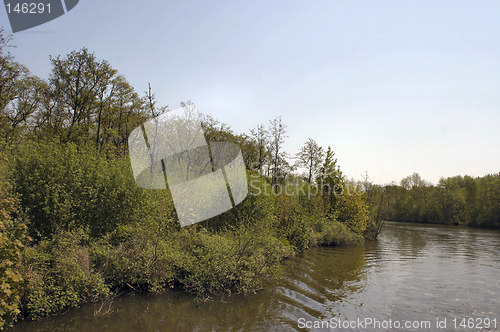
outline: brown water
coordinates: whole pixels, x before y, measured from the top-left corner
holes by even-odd
[[[457,319],[457,330],[462,318],[474,318],[474,324],[463,330],[477,330],[486,323],[483,318],[497,319],[496,329],[492,320],[488,330],[500,330],[500,231],[495,231],[460,227],[398,223],[386,223],[378,241],[367,243],[363,246],[346,248],[315,248],[285,263],[283,269],[283,280],[270,284],[256,295],[234,296],[198,304],[192,296],[179,291],[157,296],[131,295],[118,298],[114,303],[110,313],[103,315],[94,315],[95,305],[88,305],[61,315],[32,322],[23,322],[11,331],[183,331],[298,330],[306,324],[315,324],[332,319],[353,320],[371,318],[382,324],[382,320],[407,321],[424,326],[426,320],[432,323],[430,330],[436,330],[436,319],[447,319],[446,330],[455,329],[453,318]],[[357,325],[345,330],[372,329],[375,325]]]

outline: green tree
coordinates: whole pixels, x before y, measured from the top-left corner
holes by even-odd
[[[303,167],[307,169],[307,182],[310,184],[319,171],[324,155],[322,147],[319,146],[316,141],[310,138],[306,142],[301,148],[297,156],[297,162],[298,166]]]
[[[320,186],[322,195],[327,199],[331,212],[335,209],[339,198],[344,188],[345,180],[340,168],[337,164],[337,160],[330,146],[329,146],[326,152],[323,163],[319,171],[317,179],[318,186]]]
[[[58,57],[51,57],[51,61],[53,66],[49,81],[54,90],[54,96],[57,101],[57,105],[66,132],[65,140],[74,141],[91,137],[96,128],[92,120],[97,117],[100,120],[98,116],[99,109],[99,101],[109,98],[113,91],[113,80],[116,76],[117,72],[106,60],[97,60],[94,54],[84,48],[79,51],[74,51],[68,54],[65,58]]]
[[[31,126],[33,126],[36,120],[37,114],[41,109],[48,90],[48,86],[46,82],[35,76],[26,76],[18,81],[18,93],[4,109],[3,114],[7,120],[9,128],[4,135],[6,140],[12,141],[18,134],[29,132]]]

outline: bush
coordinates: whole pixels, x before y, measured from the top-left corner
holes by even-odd
[[[179,281],[188,289],[204,294],[219,292],[235,293],[244,292],[254,292],[259,289],[266,278],[274,276],[281,260],[289,251],[274,237],[268,233],[257,233],[255,228],[242,229],[237,233],[227,233],[223,235],[210,234],[203,230],[195,233],[185,231],[180,233],[181,252],[187,253],[179,267]]]
[[[53,239],[41,241],[38,245],[27,249],[23,261],[23,275],[27,282],[22,294],[22,303],[25,317],[35,318],[63,311],[86,302],[92,302],[108,294],[108,288],[105,284],[103,278],[93,269],[86,246],[88,238],[83,231],[70,232],[64,231],[54,235]]]
[[[181,254],[176,248],[176,243],[163,232],[158,233],[154,232],[159,228],[143,224],[119,226],[117,230],[108,236],[93,243],[90,248],[90,255],[98,271],[112,288],[122,288],[136,290],[157,292],[173,284],[175,276],[175,263],[182,259]]]
[[[152,234],[151,228],[145,229],[143,224],[122,231],[123,242],[111,246],[112,236],[101,240],[92,245],[91,256],[98,270],[112,287],[159,292],[178,283],[190,291],[203,295],[220,292],[230,293],[253,292],[260,288],[264,279],[273,276],[282,258],[290,254],[290,250],[282,246],[280,242],[267,231],[257,232],[255,227],[243,228],[238,231],[227,231],[220,234],[209,232],[203,228],[192,228],[170,233]]]
[[[330,246],[339,246],[359,244],[363,239],[361,235],[353,232],[344,224],[340,222],[336,221],[329,221],[324,219],[319,221],[316,225],[316,232],[314,233],[313,240],[317,245]]]
[[[13,157],[15,167],[9,172],[24,215],[30,223],[29,231],[36,239],[36,243],[25,250],[20,271],[25,281],[20,300],[15,296],[9,301],[20,304],[21,311],[26,317],[34,318],[51,314],[108,296],[111,290],[120,289],[149,292],[159,292],[171,287],[178,286],[204,296],[214,293],[251,293],[261,288],[266,279],[275,277],[281,260],[314,245],[343,245],[359,243],[367,227],[368,213],[360,193],[346,193],[338,200],[336,209],[329,209],[329,197],[277,196],[271,193],[269,185],[263,177],[254,178],[249,188],[254,195],[250,195],[234,209],[196,225],[180,229],[176,219],[172,200],[167,191],[143,190],[135,185],[127,156],[110,158],[87,147],[51,141],[21,145]],[[11,280],[12,289],[20,285]]]
[[[99,155],[89,148],[78,148],[74,145],[52,142],[32,143],[21,146],[15,157],[15,168],[12,175],[15,187],[30,223],[30,235],[38,240],[42,238],[50,238],[53,233],[59,230],[86,229],[94,236],[99,236],[115,229],[117,225],[135,222],[140,220],[151,211],[151,206],[144,191],[135,185],[128,158],[109,160],[103,155]]]
[[[23,243],[29,240],[26,234],[26,226],[10,218],[10,214],[14,211],[14,200],[11,198],[5,198],[0,187],[0,329],[11,326],[16,319],[19,312],[20,291],[23,284],[23,280],[19,271],[21,255],[24,247]]]
[[[283,238],[298,251],[301,252],[307,248],[311,237],[309,230],[306,224],[306,219],[308,219],[308,215],[300,205],[295,197],[281,196],[278,197],[277,222],[278,235]]]
[[[338,203],[338,213],[337,220],[342,222],[353,232],[359,234],[363,234],[367,228],[370,218],[370,214],[369,210],[362,193],[358,192],[355,189],[350,191],[346,191],[341,197]]]

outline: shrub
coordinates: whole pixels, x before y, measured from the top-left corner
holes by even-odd
[[[220,292],[230,293],[253,292],[261,287],[263,280],[274,275],[281,259],[291,253],[268,231],[257,231],[256,226],[244,226],[237,231],[228,231],[218,234],[199,227],[194,227],[173,232],[155,233],[151,228],[145,229],[143,225],[137,225],[121,231],[122,242],[116,245],[112,245],[114,235],[93,244],[91,248],[91,256],[97,269],[112,287],[124,288],[147,291],[160,291],[177,283],[190,291],[203,295]]]
[[[186,231],[180,233],[179,242],[181,246],[180,251],[188,253],[180,263],[179,270],[179,281],[188,289],[204,294],[219,292],[235,293],[244,292],[254,292],[261,287],[266,278],[275,276],[280,261],[287,253],[287,249],[271,234],[264,232],[257,233],[255,228],[251,227],[247,229],[240,229],[238,233],[227,233],[223,235],[211,234],[203,230],[194,233]]]
[[[353,232],[344,224],[337,221],[331,221],[324,219],[319,219],[314,226],[315,230],[313,237],[314,243],[318,245],[331,246],[335,246],[352,245],[360,243],[362,240],[362,235]]]
[[[90,248],[90,254],[96,268],[110,286],[114,288],[125,288],[133,290],[150,291],[157,292],[168,286],[173,284],[175,276],[175,263],[182,259],[173,239],[162,232],[157,233],[158,227],[151,227],[151,225],[139,224],[135,225],[119,226],[116,232],[114,232],[92,244]]]
[[[306,249],[310,241],[310,236],[309,229],[306,224],[306,220],[308,217],[306,213],[300,205],[295,197],[281,196],[278,198],[277,219],[277,223],[278,235],[286,239],[288,243],[294,247],[297,250],[301,252]]]
[[[0,329],[11,326],[16,319],[20,311],[19,309],[20,293],[23,282],[22,276],[19,271],[20,264],[19,264],[25,242],[29,240],[26,234],[26,226],[16,220],[12,220],[10,215],[14,210],[14,200],[11,198],[5,198],[0,187]]]
[[[40,143],[31,143],[20,147],[15,157],[15,167],[13,174],[15,187],[30,223],[30,233],[35,239],[48,238],[58,230],[86,229],[94,236],[99,236],[115,229],[118,224],[125,224],[139,221],[152,210],[143,190],[135,185],[128,158],[108,159],[103,155],[99,155],[89,148],[78,148],[74,145],[52,141]]]
[[[249,188],[254,195],[250,195],[234,209],[196,225],[180,229],[176,219],[172,200],[167,191],[143,190],[135,185],[127,156],[110,158],[87,147],[50,141],[20,146],[13,157],[15,166],[11,172],[15,191],[29,224],[29,230],[38,242],[25,250],[20,272],[25,280],[20,302],[22,312],[28,317],[34,318],[59,312],[107,296],[112,289],[126,289],[158,292],[177,285],[204,296],[214,293],[245,293],[258,291],[267,278],[275,277],[281,260],[312,245],[342,245],[359,243],[367,226],[368,214],[362,195],[356,192],[348,193],[339,198],[335,209],[328,208],[329,199],[321,196],[310,198],[272,194],[264,177],[254,179]],[[19,302],[19,296],[12,298],[11,303]],[[19,285],[11,280],[12,290]]]
[[[88,238],[83,231],[64,231],[54,235],[53,239],[41,241],[38,245],[27,249],[23,261],[23,275],[27,282],[22,295],[22,303],[25,317],[35,318],[59,312],[86,302],[92,302],[108,294],[108,288],[105,284],[103,278],[97,273],[93,269],[86,246]]]
[[[338,203],[338,220],[344,223],[349,229],[355,233],[360,234],[364,233],[368,225],[370,219],[370,215],[369,210],[362,193],[353,190],[351,191],[346,191],[341,197]]]

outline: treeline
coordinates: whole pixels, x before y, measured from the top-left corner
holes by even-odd
[[[424,180],[416,173],[401,180],[400,185],[378,186],[365,182],[369,200],[377,210],[376,214],[386,220],[463,225],[467,225],[477,227],[500,228],[500,173],[475,178],[468,176],[458,176],[440,179],[438,185],[432,185]]]
[[[310,139],[295,156],[296,163],[282,148],[287,135],[285,123],[279,118],[258,126],[248,134],[235,133],[226,125],[206,116],[203,123],[208,141],[230,141],[240,144],[247,169],[250,193],[247,198],[233,210],[195,225],[180,229],[170,192],[166,190],[144,190],[135,184],[130,165],[127,143],[129,132],[143,122],[166,111],[169,107],[159,106],[149,85],[142,96],[107,62],[99,59],[85,48],[62,56],[51,57],[52,69],[47,80],[35,76],[8,53],[9,40],[0,32],[0,328],[8,326],[21,317],[31,319],[63,311],[86,302],[105,300],[120,291],[160,292],[173,287],[181,287],[196,294],[254,292],[261,288],[266,278],[276,278],[281,260],[314,245],[343,245],[360,243],[365,238],[375,238],[380,227],[366,202],[366,194],[357,186],[349,185],[339,167],[331,148],[323,149]],[[297,175],[297,168],[304,173]]]
[[[0,80],[0,145],[7,149],[27,140],[39,142],[56,139],[62,143],[73,143],[79,146],[94,147],[97,153],[118,156],[127,155],[127,140],[131,131],[149,118],[158,116],[168,110],[169,106],[159,106],[150,85],[141,97],[121,74],[106,61],[99,59],[85,48],[70,53],[65,56],[50,57],[52,67],[48,81],[31,74],[26,67],[16,62],[8,52],[9,40],[2,35],[0,30],[1,75]],[[282,149],[287,135],[287,129],[281,117],[271,120],[267,125],[261,124],[246,134],[236,134],[227,125],[205,115],[203,123],[208,141],[230,141],[240,144],[246,167],[270,179],[271,184],[280,184],[290,177],[294,177],[298,167],[306,171],[304,178],[309,184],[314,184],[325,155],[324,150],[311,138],[295,157]],[[296,157],[296,163],[290,164],[292,158]],[[334,154],[330,151],[332,162]]]
[[[72,52],[63,59],[59,57],[51,57],[52,69],[49,79],[45,80],[31,74],[28,69],[16,62],[5,50],[8,41],[3,38],[0,45],[1,57],[0,98],[0,135],[5,145],[12,145],[24,139],[40,140],[57,137],[63,143],[67,142],[93,144],[97,150],[110,149],[117,153],[125,153],[127,139],[130,131],[148,117],[148,107],[154,106],[154,99],[149,100],[152,104],[148,106],[146,97],[141,98],[121,75],[104,60],[99,60],[86,49]]]

